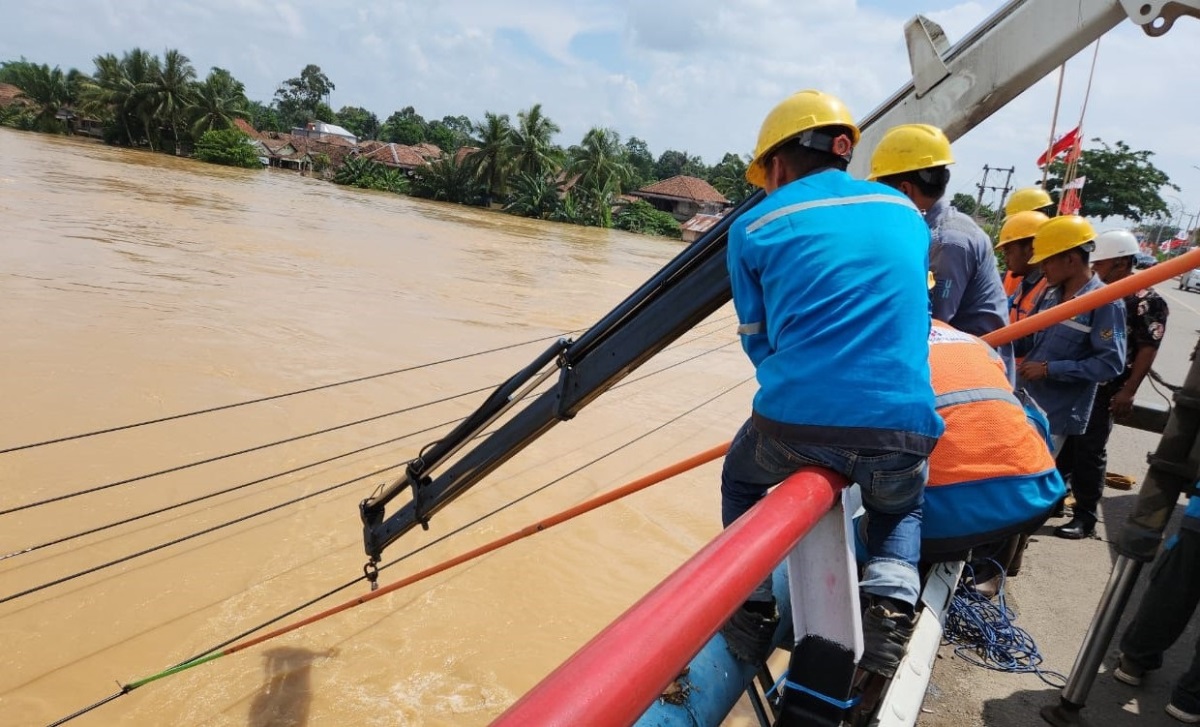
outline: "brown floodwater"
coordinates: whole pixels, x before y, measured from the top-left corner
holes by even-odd
[[[41,547],[0,560],[0,711],[0,725],[43,725],[261,624],[360,576],[363,560],[357,502],[485,396],[450,397],[497,383],[531,360],[554,336],[590,325],[681,249],[681,242],[521,219],[499,213],[346,188],[276,170],[234,170],[167,156],[0,129],[1,449],[462,357],[394,375],[177,420],[0,454],[0,511],[102,488],[0,515],[0,556]],[[273,641],[146,685],[73,721],[78,725],[478,725],[487,723],[717,533],[719,526],[718,464],[711,464],[528,540]],[[396,559],[464,526],[465,530],[383,571],[380,582],[389,583],[731,437],[748,410],[752,387],[728,306],[570,421],[562,424],[433,518],[431,531],[412,531],[390,547],[384,560]],[[178,467],[413,406],[411,411],[196,466]],[[358,583],[283,623],[366,592]],[[559,478],[555,485],[474,525],[469,523]],[[240,489],[181,507],[171,506],[245,483]],[[347,457],[329,458],[442,425]],[[166,507],[164,512],[113,527],[107,525]]]

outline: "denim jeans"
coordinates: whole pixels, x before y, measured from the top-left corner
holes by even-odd
[[[927,458],[919,455],[877,450],[855,450],[776,439],[763,434],[748,420],[735,437],[725,457],[721,484],[723,525],[727,527],[760,500],[769,489],[803,467],[816,466],[832,470],[861,485],[864,506],[867,511],[867,564],[860,588],[865,593],[915,605],[919,594],[918,562],[920,555],[921,506],[928,474]],[[771,591],[770,576],[751,596],[750,600],[769,600]]]

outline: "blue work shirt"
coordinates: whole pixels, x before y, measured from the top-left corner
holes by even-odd
[[[931,324],[927,291],[929,233],[918,211],[904,195],[880,183],[856,180],[841,170],[825,169],[782,186],[730,225],[727,260],[743,348],[756,367],[759,389],[754,398],[753,422],[768,436],[825,446],[896,451],[928,456],[944,426],[935,408],[928,361],[928,337]]]
[[[1037,381],[1020,380],[1019,384],[1044,410],[1049,421],[1051,433],[1057,435],[1078,435],[1085,431],[1098,385],[1120,375],[1124,367],[1126,351],[1125,309],[1123,301],[1119,299],[1038,332],[1022,340],[1018,350],[1027,361],[1045,361],[1048,365],[1048,377]],[[1035,314],[1061,303],[1062,289],[1060,285],[1047,288],[1034,310]],[[1094,273],[1090,280],[1076,293],[1076,297],[1100,289],[1104,284]]]

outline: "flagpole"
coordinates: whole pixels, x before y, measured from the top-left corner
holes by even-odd
[[[1048,172],[1054,145],[1055,139],[1057,120],[1061,99],[1066,63],[1065,61],[1060,67],[1060,71],[1056,96],[1053,112],[1049,140],[1046,153],[1047,161],[1043,168],[1042,188],[1045,188],[1048,177]]]

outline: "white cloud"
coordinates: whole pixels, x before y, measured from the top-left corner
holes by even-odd
[[[362,105],[383,117],[410,104],[428,118],[463,114],[477,120],[488,110],[512,115],[538,101],[563,129],[559,143],[573,144],[594,124],[646,139],[654,153],[681,148],[715,163],[725,151],[749,152],[761,119],[778,100],[796,90],[812,86],[840,94],[854,112],[863,116],[909,78],[903,23],[919,11],[931,16],[955,42],[1004,3],[1000,0],[915,0],[903,3],[874,0],[745,0],[734,4],[719,0],[531,0],[518,4],[478,0],[363,4],[344,0],[289,0],[268,4],[239,0],[159,2],[103,0],[74,6],[13,4],[0,31],[0,59],[20,57],[89,70],[96,55],[140,46],[158,52],[167,47],[182,49],[201,71],[218,64],[245,82],[252,98],[268,101],[281,81],[316,62],[336,84],[332,105]],[[1185,189],[1180,199],[1200,210],[1200,161],[1191,120],[1198,111],[1188,77],[1200,29],[1200,21],[1184,17],[1166,37],[1150,39],[1128,21],[1104,39],[1087,114],[1086,134],[1157,152],[1154,161]],[[1048,136],[1055,78],[1039,83],[958,142],[953,190],[974,193],[984,165],[1016,168],[1014,183],[1027,184],[1040,178],[1032,163]],[[1081,107],[1089,55],[1069,62],[1060,128],[1073,126]],[[572,42],[601,34],[612,41],[597,52],[615,54],[602,63],[574,56]]]

